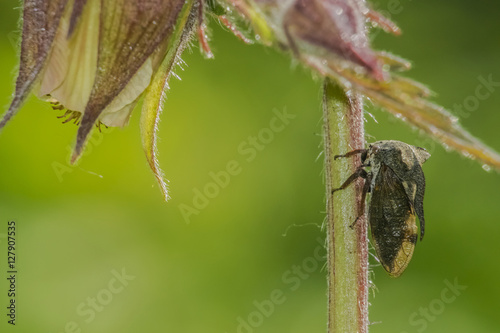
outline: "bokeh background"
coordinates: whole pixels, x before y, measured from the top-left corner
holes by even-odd
[[[1,332],[14,331],[6,323],[5,235],[9,218],[18,224],[18,299],[16,332],[205,332],[209,333],[324,332],[326,328],[326,275],[323,262],[313,255],[323,253],[324,195],[321,148],[321,83],[305,70],[293,66],[287,56],[260,46],[246,46],[212,21],[215,60],[203,60],[196,45],[183,56],[188,66],[171,85],[161,125],[160,160],[171,185],[172,201],[164,203],[141,150],[137,111],[128,127],[95,134],[79,166],[69,166],[69,149],[74,143],[77,126],[61,124],[57,112],[32,97],[0,135],[0,269]],[[424,242],[418,244],[410,267],[400,279],[390,279],[381,267],[373,267],[374,288],[370,301],[371,332],[491,332],[499,330],[500,174],[483,170],[479,164],[444,149],[374,106],[368,108],[378,122],[367,116],[367,140],[395,139],[427,147],[433,156],[424,166],[428,184],[425,201],[427,228]],[[480,76],[500,82],[500,44],[498,40],[500,3],[485,0],[448,2],[399,0],[375,2],[375,7],[389,12],[405,33],[400,38],[375,32],[374,46],[413,60],[415,66],[407,75],[428,84],[437,94],[434,100],[450,109],[476,93]],[[0,4],[0,103],[6,109],[12,92],[17,55],[13,43],[18,35],[19,1],[3,0]],[[495,149],[500,151],[500,87],[495,87],[491,94],[461,120],[465,127]],[[239,163],[241,170],[196,213],[185,219],[180,207],[192,206],[195,193],[214,181],[209,174],[224,170],[233,159]],[[277,109],[296,116],[250,160],[237,149],[268,126]],[[467,286],[450,294],[449,283]],[[122,284],[113,279],[124,271],[128,277]],[[270,307],[269,299],[280,301]]]

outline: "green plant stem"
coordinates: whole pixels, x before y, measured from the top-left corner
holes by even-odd
[[[368,264],[367,223],[363,212],[359,212],[363,180],[359,179],[351,186],[332,195],[331,190],[340,186],[356,169],[361,164],[359,155],[348,158],[334,160],[334,156],[346,153],[355,149],[364,148],[364,125],[363,104],[360,96],[352,92],[347,92],[340,86],[332,80],[326,79],[324,85],[324,98],[323,102],[324,120],[324,142],[327,209],[327,246],[328,268],[328,333],[364,333],[368,331]],[[352,229],[351,226],[358,216],[361,216]]]

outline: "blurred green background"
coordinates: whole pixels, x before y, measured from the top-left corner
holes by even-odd
[[[321,148],[321,83],[305,70],[293,66],[287,56],[260,46],[246,46],[212,22],[215,60],[204,60],[195,46],[183,56],[188,66],[181,74],[182,82],[172,80],[161,125],[160,160],[171,185],[172,200],[165,204],[141,150],[137,109],[128,127],[96,135],[78,166],[68,166],[68,147],[73,146],[77,126],[59,123],[58,113],[32,97],[0,135],[0,265],[2,272],[0,283],[1,332],[11,329],[6,323],[5,235],[9,218],[18,224],[18,308],[16,332],[149,332],[263,333],[268,332],[324,332],[326,328],[326,283],[324,263],[313,256],[315,252],[323,255],[324,196]],[[394,139],[427,147],[433,156],[424,166],[427,178],[425,205],[427,225],[425,241],[418,244],[411,265],[400,279],[390,279],[381,267],[373,267],[374,290],[370,300],[370,332],[498,332],[500,223],[500,174],[485,172],[480,165],[444,149],[375,107],[368,107],[379,123],[367,117],[367,141]],[[400,38],[376,32],[373,45],[412,60],[415,68],[408,75],[427,84],[438,93],[434,100],[450,109],[475,93],[479,75],[500,82],[499,3],[485,0],[444,3],[428,0],[377,1],[375,7],[388,11],[404,32]],[[10,101],[17,58],[12,42],[16,37],[19,1],[3,0],[0,4],[0,103],[6,108]],[[500,91],[495,91],[462,121],[465,127],[495,149],[500,151]],[[238,161],[241,170],[196,214],[184,219],[180,207],[193,205],[194,193],[213,181],[210,174],[225,170],[229,161]],[[275,110],[285,110],[296,117],[249,160],[237,148],[269,126]],[[455,298],[445,289],[455,282],[466,287]],[[113,278],[124,271],[130,278],[121,284]],[[280,303],[269,306],[270,298],[277,298]],[[300,274],[292,267],[303,267]],[[95,309],[90,303],[97,298]]]

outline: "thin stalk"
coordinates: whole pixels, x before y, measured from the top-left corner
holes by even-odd
[[[368,264],[367,223],[363,212],[359,212],[363,180],[359,179],[351,186],[332,195],[331,190],[340,186],[356,169],[361,164],[359,155],[348,158],[334,160],[334,156],[346,153],[355,149],[365,148],[363,104],[360,96],[352,92],[347,92],[340,86],[332,80],[326,79],[324,85],[324,98],[323,102],[324,120],[324,142],[327,209],[327,246],[328,268],[328,333],[366,333],[368,329]],[[361,216],[353,228],[350,227],[359,215]]]

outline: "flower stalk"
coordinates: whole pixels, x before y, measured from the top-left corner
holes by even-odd
[[[333,156],[347,153],[355,149],[361,149],[365,147],[364,132],[364,121],[362,97],[352,91],[348,91],[330,79],[326,79],[324,85],[323,113],[324,125],[325,180],[326,188],[327,220],[328,299],[328,333],[353,332],[363,333],[368,331],[368,258],[367,223],[364,212],[359,211],[363,181],[359,179],[355,181],[354,185],[332,195],[332,189],[337,187],[354,172],[361,162],[359,155],[344,159],[335,160]],[[360,217],[353,227],[353,223],[359,215]]]

